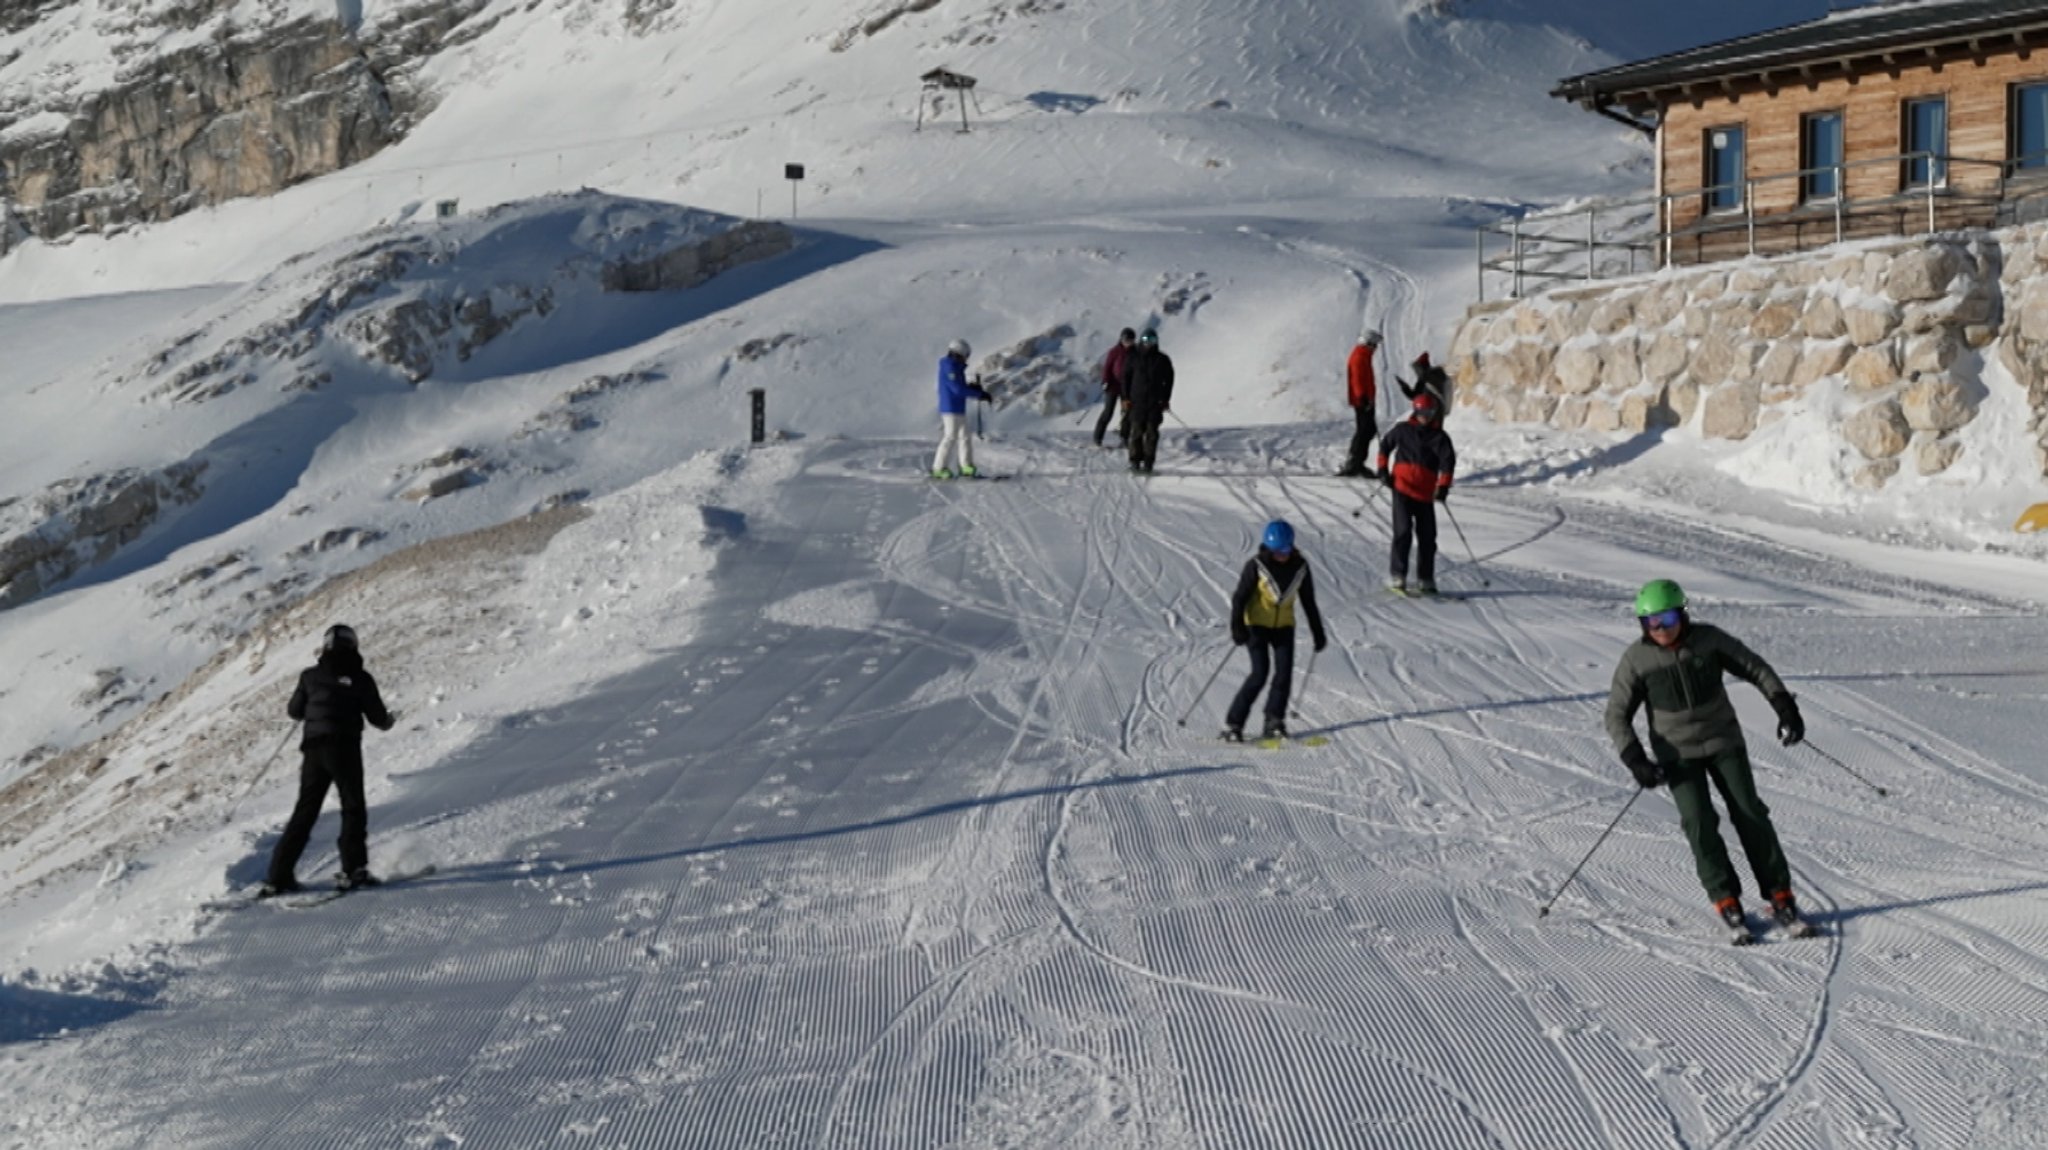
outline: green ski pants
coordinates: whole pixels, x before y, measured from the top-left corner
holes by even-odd
[[[1710,780],[1722,799],[1763,897],[1791,889],[1789,866],[1769,816],[1769,810],[1757,792],[1746,750],[1739,746],[1709,757],[1684,760],[1665,769],[1670,789],[1695,861],[1697,875],[1711,901],[1740,896],[1741,885],[1719,831],[1719,819],[1707,787]]]

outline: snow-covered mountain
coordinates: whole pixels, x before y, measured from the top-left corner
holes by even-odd
[[[369,158],[281,190],[0,256],[0,559],[36,572],[0,618],[0,1131],[16,1145],[1608,1145],[1849,1143],[2023,1146],[2043,1115],[2037,854],[2048,785],[2034,757],[2042,551],[1955,552],[1888,504],[1818,511],[1742,485],[1707,447],[1454,422],[1464,460],[1445,575],[1468,601],[1416,605],[1377,596],[1387,531],[1367,493],[1329,478],[1348,431],[1340,368],[1361,323],[1389,332],[1388,371],[1441,344],[1470,296],[1472,222],[1648,183],[1644,141],[1544,95],[1561,75],[1825,12],[1825,3],[1658,6],[1612,2],[860,0],[475,3],[414,38],[429,5],[75,1],[0,16],[0,142],[50,132],[151,60],[336,16],[417,102]],[[1712,943],[1666,800],[1644,797],[1539,932],[1530,919],[1629,795],[1597,722],[1632,585],[1668,573],[1794,679],[1821,750],[1758,750],[1802,887],[1834,937],[1739,957]],[[373,862],[435,877],[308,912],[204,910],[201,900],[259,877],[292,788],[283,698],[322,629],[354,622],[401,724],[371,741]],[[1328,746],[1267,756],[1202,742],[1230,688],[1221,601],[1265,518],[1302,529],[1334,636],[1297,701]],[[1160,475],[1141,488],[1087,443],[1094,363],[1123,325],[1157,327],[1181,374]],[[956,336],[995,395],[978,448],[1005,484],[929,484],[933,364]],[[920,107],[919,75],[940,65],[978,78],[964,135],[952,97]],[[770,443],[746,446],[753,390],[766,394]],[[1888,803],[1819,751],[1890,788]]]

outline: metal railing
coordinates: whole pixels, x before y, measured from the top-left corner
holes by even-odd
[[[1478,227],[1475,238],[1480,302],[1487,298],[1488,274],[1507,277],[1509,298],[1522,298],[1532,283],[1548,288],[1560,281],[1590,282],[1679,263],[1681,243],[1694,247],[1693,262],[1801,250],[1861,235],[1906,235],[1940,231],[1945,214],[1951,228],[2002,223],[2019,200],[2048,193],[2048,154],[2023,156],[2004,162],[1919,151],[1754,177],[1737,184],[1709,185],[1546,212]],[[1850,195],[1852,171],[1890,165],[1900,173],[1898,192],[1857,198]],[[1759,207],[1758,190],[1796,180],[1802,192],[1784,206]],[[1716,211],[1706,208],[1713,196],[1739,191],[1739,206]],[[1831,176],[1833,195],[1805,194],[1819,176]],[[1990,177],[1976,182],[1954,180],[1957,172],[1988,169]],[[1916,169],[1934,177],[1916,185],[1907,182]],[[1505,240],[1505,249],[1489,253],[1489,236]],[[1681,209],[1690,202],[1701,206],[1697,214],[1686,218]]]

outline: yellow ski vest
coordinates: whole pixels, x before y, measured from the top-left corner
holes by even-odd
[[[1294,624],[1293,606],[1308,568],[1306,563],[1301,564],[1290,581],[1284,588],[1280,586],[1272,573],[1262,561],[1254,560],[1258,574],[1257,593],[1245,608],[1244,621],[1248,626],[1270,628],[1292,628]]]

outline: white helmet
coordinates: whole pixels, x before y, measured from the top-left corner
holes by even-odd
[[[964,359],[970,358],[971,353],[970,343],[963,339],[954,339],[948,346],[948,353]]]
[[[1381,333],[1377,329],[1365,328],[1360,335],[1358,341],[1361,345],[1374,346],[1380,345],[1382,341]]]

